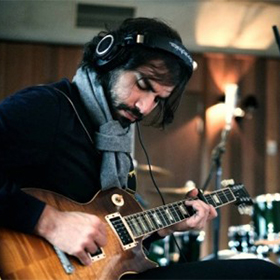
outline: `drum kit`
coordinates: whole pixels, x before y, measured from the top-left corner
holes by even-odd
[[[204,231],[190,231],[186,232],[176,232],[172,234],[174,235],[167,236],[163,239],[153,242],[150,247],[148,257],[152,260],[156,262],[161,266],[165,266],[171,264],[185,262],[189,262],[198,261],[200,256],[200,246],[204,239],[205,233]]]
[[[230,250],[239,255],[250,254],[247,256],[255,256],[259,258],[271,260],[280,266],[280,196],[279,192],[274,194],[264,194],[257,196],[254,200],[252,219],[251,223],[243,225],[233,226],[229,227],[228,232],[229,243],[228,243]]]

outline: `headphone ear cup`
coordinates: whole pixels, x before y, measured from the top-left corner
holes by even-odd
[[[130,51],[124,47],[122,47],[117,50],[119,51],[114,53],[114,56],[110,56],[109,58],[103,59],[97,59],[96,62],[96,66],[102,71],[108,71],[112,70],[125,62],[129,57]]]
[[[126,48],[113,32],[103,37],[98,44],[95,51],[94,60],[97,68],[101,70],[106,70],[106,71],[114,69],[116,67],[122,63],[128,58],[128,54],[129,52]]]

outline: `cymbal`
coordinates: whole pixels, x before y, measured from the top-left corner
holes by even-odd
[[[186,194],[187,192],[187,188],[185,187],[181,187],[179,188],[162,188],[159,190],[163,193],[178,194]]]
[[[156,165],[151,165],[151,168],[153,175],[167,177],[171,177],[173,173],[168,170],[161,167],[155,166]],[[140,175],[149,175],[149,165],[140,164],[136,166],[136,172]]]
[[[191,181],[187,181],[185,185],[182,187],[177,188],[175,187],[170,188],[166,187],[160,189],[160,190],[162,193],[177,194],[186,194],[192,190],[196,187],[194,183]]]

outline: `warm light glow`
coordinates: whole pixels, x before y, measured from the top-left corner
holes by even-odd
[[[223,127],[225,124],[225,114],[226,110],[225,103],[219,103],[217,104],[212,106],[206,110],[206,116],[207,122],[212,129],[217,128]]]
[[[232,118],[235,117],[235,114],[243,114],[239,111],[237,111],[236,104],[237,98],[237,94],[238,86],[235,84],[226,84],[225,89],[225,102],[223,103],[219,103],[210,107],[206,110],[206,120],[208,129],[209,129],[213,132],[224,128],[228,130],[232,129],[231,128]]]
[[[235,108],[236,106],[237,94],[238,86],[235,84],[227,84],[225,87],[225,117],[226,129],[228,129],[228,131],[231,127],[231,124],[234,113]]]

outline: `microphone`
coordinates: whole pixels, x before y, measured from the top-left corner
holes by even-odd
[[[228,132],[229,131],[231,130],[232,122],[232,118],[233,118],[236,105],[237,98],[237,94],[238,86],[235,84],[227,84],[225,88],[225,128]]]

